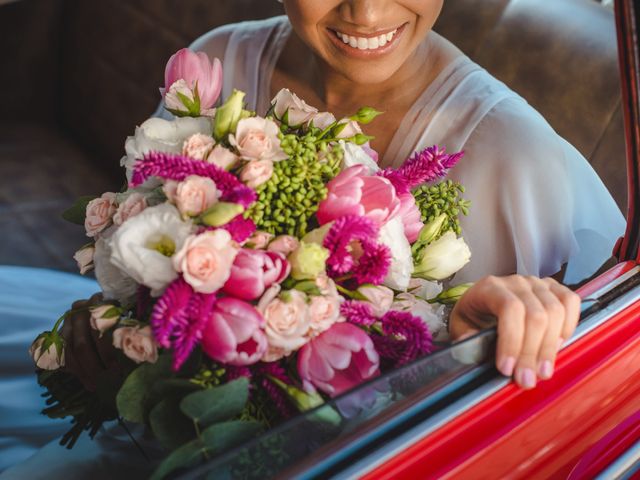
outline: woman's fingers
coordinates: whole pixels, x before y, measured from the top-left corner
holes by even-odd
[[[564,325],[568,317],[568,312],[564,305],[547,282],[542,281],[534,287],[534,291],[546,310],[549,322],[538,355],[537,374],[542,379],[549,379],[553,374],[555,367],[555,362],[559,344],[562,342],[561,337]]]
[[[560,335],[563,341],[569,339],[573,334],[576,328],[580,318],[581,302],[580,296],[565,286],[552,279],[545,279],[550,289],[563,305],[565,309],[565,316]]]

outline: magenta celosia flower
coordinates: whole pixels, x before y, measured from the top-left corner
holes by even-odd
[[[358,283],[371,283],[375,285],[382,283],[388,272],[391,262],[391,254],[387,246],[377,243],[378,233],[378,228],[374,221],[367,217],[349,215],[337,219],[331,227],[323,242],[323,246],[329,250],[329,257],[327,261],[327,271],[330,276],[336,277],[351,273]],[[354,256],[352,242],[359,242],[362,252],[357,260]]]
[[[233,219],[233,220],[222,227],[230,233],[233,240],[241,244],[251,237],[256,232],[256,226],[252,219],[243,218],[243,215],[239,215]]]
[[[408,312],[396,311],[389,311],[381,319],[383,335],[374,335],[372,338],[376,348],[382,358],[390,361],[396,366],[403,365],[423,355],[431,352],[433,348],[432,337],[427,325],[419,318]]]
[[[227,297],[218,300],[209,318],[204,327],[202,335],[202,349],[210,358],[224,364],[241,366],[254,364],[261,359],[267,348],[267,339],[261,327],[264,323],[264,319],[259,311],[249,303],[235,298]]]
[[[152,311],[150,322],[155,340],[162,348],[174,348],[174,361],[173,366],[174,370],[179,370],[180,366],[184,363],[197,343],[201,338],[203,329],[212,312],[212,308],[216,300],[215,295],[200,294],[194,291],[191,286],[186,283],[183,278],[179,277],[168,286],[164,293],[156,303]]]
[[[366,216],[381,226],[389,220],[398,214],[401,205],[395,189],[389,180],[380,176],[368,176],[366,167],[358,164],[343,171],[327,184],[328,192],[327,197],[320,203],[317,214],[318,221],[322,225],[346,215]]]
[[[446,175],[449,169],[453,167],[465,153],[461,152],[453,154],[446,154],[445,149],[437,146],[428,147],[420,152],[416,152],[414,156],[405,161],[403,165],[398,169],[388,168],[380,172],[379,175],[389,180],[394,186],[399,194],[409,193],[414,188],[424,183],[433,181]]]
[[[194,52],[185,48],[180,50],[170,58],[165,69],[165,90],[168,92],[171,86],[176,82],[180,80],[184,80],[188,88],[194,91],[197,86],[202,111],[211,108],[219,98],[222,87],[222,66],[220,60],[214,57],[213,63],[205,52]]]
[[[290,273],[290,264],[282,254],[270,251],[247,249],[241,249],[237,256],[231,269],[231,274],[223,289],[226,294],[245,300],[254,300],[260,297],[270,287],[274,284],[282,282]]]
[[[278,362],[270,362],[268,363],[259,363],[254,367],[257,376],[260,377],[260,385],[267,394],[275,406],[278,411],[284,418],[288,418],[297,413],[286,394],[282,389],[274,384],[271,378],[279,380],[285,384],[290,385],[293,383],[286,371]]]
[[[373,324],[377,319],[374,313],[374,310],[371,304],[367,302],[354,300],[348,300],[343,302],[340,309],[341,314],[347,321],[356,325],[369,326]]]
[[[135,187],[142,184],[151,177],[157,177],[168,180],[182,181],[190,175],[195,175],[212,179],[221,193],[220,201],[242,204],[246,208],[257,200],[256,192],[243,184],[232,174],[212,164],[194,159],[181,155],[154,151],[144,155],[143,159],[137,161],[134,166],[130,186]]]
[[[336,396],[343,392],[356,386],[362,382],[379,374],[379,356],[370,337],[361,329],[348,323],[336,323],[328,330],[311,340],[298,353],[298,371],[303,382],[304,389],[309,392],[315,391],[316,388],[332,396]]]

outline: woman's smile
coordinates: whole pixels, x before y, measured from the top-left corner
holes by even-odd
[[[395,49],[407,24],[407,22],[398,27],[387,29],[382,29],[372,33],[365,34],[346,30],[327,28],[327,34],[334,45],[343,53],[352,57],[361,58],[372,58],[384,55]]]

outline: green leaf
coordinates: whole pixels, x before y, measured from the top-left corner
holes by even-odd
[[[197,423],[202,428],[217,422],[231,419],[241,413],[248,399],[248,391],[249,383],[247,378],[240,378],[221,386],[212,388],[193,393],[184,398],[180,405],[182,412]]]
[[[179,407],[182,397],[178,396],[171,396],[164,399],[154,406],[149,415],[149,420],[151,428],[155,436],[162,445],[169,449],[174,449],[184,444],[195,437],[196,434],[193,423],[181,412]]]
[[[212,425],[202,432],[202,439],[206,447],[208,454],[216,455],[233,447],[249,439],[253,438],[262,431],[262,426],[259,422],[237,420],[233,421],[223,422]]]
[[[204,458],[205,447],[201,440],[197,439],[185,444],[174,451],[157,467],[150,479],[151,480],[161,480],[171,473],[180,468],[184,468],[193,467]]]
[[[171,376],[171,365],[172,359],[170,355],[161,355],[155,364],[146,363],[137,368],[128,376],[118,394],[116,400],[118,410],[121,416],[126,420],[138,423],[143,423],[147,415],[150,401],[153,396],[153,384],[162,378]]]
[[[86,209],[89,202],[98,197],[92,196],[82,196],[76,200],[73,206],[66,210],[62,214],[62,218],[72,223],[80,225],[84,225],[86,214]]]

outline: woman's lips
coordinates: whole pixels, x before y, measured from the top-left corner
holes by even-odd
[[[341,51],[352,57],[361,58],[371,58],[380,56],[388,53],[395,48],[406,24],[394,29],[385,30],[371,34],[356,34],[327,28],[327,32],[334,45]]]

